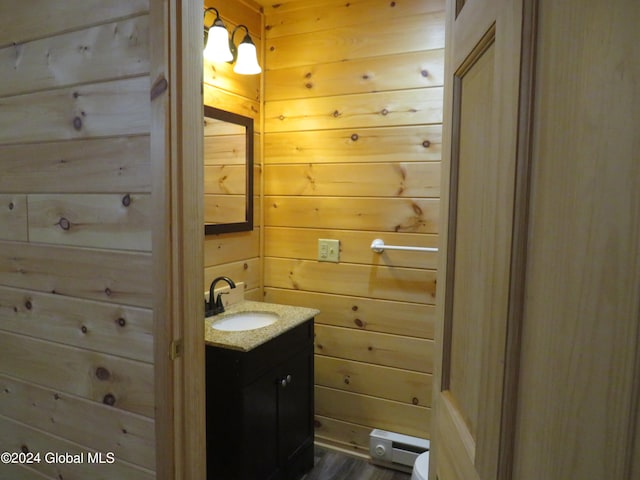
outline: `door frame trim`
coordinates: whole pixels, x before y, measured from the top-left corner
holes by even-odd
[[[497,479],[502,480],[510,480],[512,476],[515,451],[516,421],[518,406],[518,397],[521,341],[524,309],[530,202],[531,179],[535,90],[536,41],[537,23],[537,0],[523,0],[521,39],[521,54],[519,92],[518,119],[514,203],[513,234],[510,269],[511,279],[506,326],[505,365],[503,382],[502,415],[501,419]]]
[[[154,360],[156,448],[156,476],[163,479],[206,478],[204,366],[204,349],[202,322],[203,275],[197,273],[202,271],[203,259],[202,213],[203,209],[202,159],[203,143],[202,56],[193,53],[203,45],[202,5],[184,0],[150,0],[150,73],[152,194],[154,200],[152,252],[153,260]],[[181,347],[172,353],[172,345]]]

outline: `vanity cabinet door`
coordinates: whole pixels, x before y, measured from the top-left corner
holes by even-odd
[[[248,480],[277,478],[278,463],[277,424],[277,401],[275,376],[274,372],[269,372],[243,389],[242,419],[243,425],[243,449],[246,453],[239,468],[243,470],[242,478]]]
[[[280,464],[284,466],[287,478],[295,478],[309,469],[313,463],[313,437],[314,433],[313,416],[313,350],[309,348],[298,353],[279,368],[278,385],[278,435],[279,449],[278,453]]]

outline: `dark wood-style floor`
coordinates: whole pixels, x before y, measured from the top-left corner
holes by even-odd
[[[406,473],[373,465],[367,460],[315,445],[315,460],[314,468],[307,474],[300,479],[303,480],[410,480],[411,475]]]

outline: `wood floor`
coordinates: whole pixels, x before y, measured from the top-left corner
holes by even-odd
[[[410,480],[411,475],[394,470],[376,466],[361,458],[356,457],[340,452],[320,447],[316,445],[315,450],[315,460],[314,468],[299,480]]]

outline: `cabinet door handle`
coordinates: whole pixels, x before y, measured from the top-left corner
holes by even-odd
[[[286,387],[287,386],[287,382],[286,378],[282,378],[280,382],[280,383],[282,387]]]
[[[292,374],[291,376],[290,374],[286,376],[286,383],[289,384],[292,382]]]

